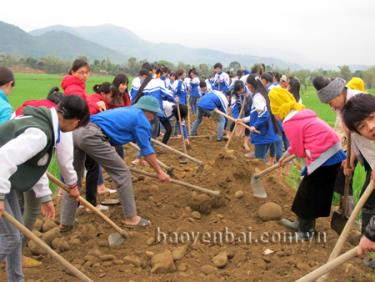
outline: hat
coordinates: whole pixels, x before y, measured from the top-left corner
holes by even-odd
[[[288,80],[287,81],[287,76],[286,75],[282,75],[280,79],[280,81],[283,81],[287,82]]]
[[[159,101],[155,98],[151,96],[142,96],[136,104],[134,104],[134,107],[139,108],[146,111],[162,114],[161,113]]]
[[[0,86],[1,86],[8,83],[12,81],[14,82],[15,81],[13,73],[11,70],[5,67],[0,67]]]
[[[303,109],[304,107],[305,106],[297,102],[291,93],[286,89],[279,87],[275,87],[270,90],[270,91],[268,95],[270,102],[271,112],[275,115],[276,115],[282,119],[283,119],[288,115],[290,111],[295,110],[299,111]]]
[[[328,103],[333,99],[340,95],[344,89],[346,81],[344,79],[340,78],[336,78],[328,84],[328,85],[321,89],[317,92],[319,98],[322,103]]]
[[[365,82],[360,78],[358,77],[354,77],[345,85],[349,88],[353,90],[357,90],[359,91],[366,92],[365,86]]]

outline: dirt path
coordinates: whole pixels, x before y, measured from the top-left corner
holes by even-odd
[[[109,248],[105,240],[112,231],[95,216],[80,209],[78,223],[73,232],[64,237],[70,246],[70,250],[60,253],[95,281],[273,281],[293,281],[322,264],[327,258],[338,236],[329,227],[329,219],[318,219],[317,230],[326,234],[326,243],[322,233],[320,240],[302,243],[270,242],[266,241],[283,241],[283,234],[290,232],[275,221],[263,222],[257,215],[258,208],[267,201],[252,197],[250,189],[250,177],[256,166],[261,168],[265,166],[258,162],[248,160],[243,156],[245,152],[237,138],[232,141],[231,148],[238,148],[235,152],[223,153],[224,143],[217,143],[214,137],[212,141],[205,139],[194,139],[192,143],[191,155],[206,162],[205,171],[200,175],[196,175],[196,166],[192,163],[180,166],[178,157],[167,153],[161,154],[160,159],[175,168],[174,174],[178,179],[201,185],[207,188],[221,191],[224,197],[218,200],[175,185],[161,184],[154,180],[133,175],[134,187],[139,214],[151,220],[153,226],[144,230],[134,230],[133,236],[119,247]],[[279,204],[282,208],[284,217],[294,218],[290,210],[294,192],[284,184],[277,172],[264,180],[269,197],[267,200]],[[25,269],[26,281],[77,281],[68,274],[51,258],[40,256],[43,266],[35,269]],[[356,258],[333,272],[330,281],[369,281],[375,277],[368,269],[363,268],[360,259]],[[109,215],[119,224],[122,217],[121,207],[110,208]],[[174,140],[170,143],[175,147],[181,149],[181,140]],[[130,149],[127,152],[127,163],[133,157],[134,151]],[[164,233],[170,236],[163,242],[157,242],[159,238],[164,240]],[[231,232],[237,236],[236,242],[232,241]],[[5,280],[4,274],[0,272],[0,282]],[[273,252],[268,255],[263,254],[268,249]],[[348,249],[353,246],[348,243],[344,249]],[[249,244],[250,234],[253,241]],[[210,123],[210,128],[214,128],[214,124]],[[221,245],[219,236],[223,236]],[[31,254],[27,248],[26,253]],[[222,266],[217,268],[214,264]],[[243,242],[244,237],[248,242]]]

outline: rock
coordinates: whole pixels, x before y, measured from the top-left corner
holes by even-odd
[[[85,261],[98,262],[99,259],[95,256],[91,255],[87,255],[83,258]]]
[[[72,238],[69,240],[69,244],[72,245],[77,245],[81,244],[81,242],[79,238]]]
[[[92,255],[93,256],[98,257],[102,255],[102,252],[98,249],[97,248],[90,250],[88,253],[88,255]]]
[[[154,252],[150,251],[147,251],[145,252],[146,256],[150,258],[154,256]]]
[[[42,234],[41,232],[34,230],[35,231],[31,232],[39,238],[41,238]]]
[[[36,219],[34,226],[34,230],[39,231],[43,230],[42,229],[43,222],[42,220],[38,218],[39,219]]]
[[[236,191],[234,195],[237,199],[241,199],[244,195],[244,192],[241,190],[237,191]]]
[[[82,265],[86,262],[85,261],[84,259],[76,258],[75,257],[71,263],[75,265]]]
[[[258,216],[264,221],[273,220],[277,220],[281,218],[282,214],[282,210],[281,206],[277,204],[272,202],[270,202],[263,204],[258,210]]]
[[[28,243],[28,246],[32,254],[37,255],[46,255],[47,253],[44,249],[38,246],[34,241],[30,240]]]
[[[228,262],[228,257],[226,252],[220,252],[219,254],[212,258],[212,262],[215,263],[213,264],[219,268],[224,268]]]
[[[211,265],[203,265],[201,268],[202,272],[207,275],[212,273],[218,270],[217,269],[217,268]]]
[[[178,271],[185,272],[187,269],[187,265],[183,263],[179,265],[178,264],[177,269]]]
[[[99,268],[101,266],[100,263],[96,262],[98,263],[94,263],[92,266],[95,268]]]
[[[43,225],[42,226],[42,231],[45,232],[46,232],[58,226],[54,221],[50,219],[46,219]]]
[[[102,261],[112,261],[116,259],[117,258],[113,255],[103,255],[99,256],[99,259]]]
[[[201,219],[201,214],[197,211],[193,211],[191,214],[192,218],[197,219]]]
[[[42,234],[42,240],[49,244],[55,239],[61,236],[59,229],[59,227],[56,227],[48,231],[47,232]]]
[[[99,273],[99,278],[102,278],[106,276],[106,273],[101,273],[100,275]]]
[[[84,264],[85,267],[92,267],[94,264],[94,262],[92,261],[86,261]]]
[[[189,205],[192,210],[198,211],[201,213],[205,214],[209,214],[211,211],[213,207],[213,201],[209,196],[205,194],[201,194],[193,193]]]
[[[105,263],[104,261],[102,265],[105,267],[109,267],[113,265],[113,262],[111,261],[105,261]]]
[[[148,246],[150,246],[154,244],[155,242],[155,238],[154,237],[150,237],[146,242]]]
[[[99,240],[98,243],[97,243],[99,247],[109,247],[109,243],[108,240],[102,239],[104,240]]]
[[[70,250],[70,246],[66,240],[62,238],[56,238],[51,242],[52,248],[53,248],[61,252],[67,251]]]
[[[168,250],[166,250],[162,253],[160,253],[153,256],[151,260],[152,273],[165,273],[172,272],[176,270],[176,267],[174,263],[172,253]]]
[[[125,256],[123,259],[123,260],[125,264],[129,264],[133,265],[137,267],[140,267],[141,265],[141,259],[139,257],[135,256]]]
[[[116,265],[123,265],[124,263],[124,261],[122,260],[115,260],[113,263]]]
[[[174,260],[178,260],[182,259],[185,255],[187,251],[188,245],[183,245],[185,246],[180,246],[175,249],[172,251],[172,255]]]

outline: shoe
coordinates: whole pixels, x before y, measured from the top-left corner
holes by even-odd
[[[22,261],[22,266],[25,268],[31,268],[38,267],[42,265],[42,262],[39,261],[30,257],[23,256]]]
[[[109,210],[109,207],[104,205],[98,204],[97,206],[96,204],[96,209],[100,210],[101,211],[105,211]]]
[[[284,218],[283,218],[278,222],[282,225],[290,229],[294,230],[298,230],[299,226],[299,225],[298,221],[292,221],[288,219]]]

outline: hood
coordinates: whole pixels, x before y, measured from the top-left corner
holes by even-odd
[[[64,90],[68,87],[74,85],[76,85],[82,88],[83,89],[85,89],[85,82],[81,80],[74,76],[70,75],[65,75],[63,79],[61,85]]]
[[[317,114],[313,111],[309,109],[304,109],[295,114],[291,119],[284,121],[287,122],[300,121],[305,119],[309,119],[316,118],[317,116]]]

